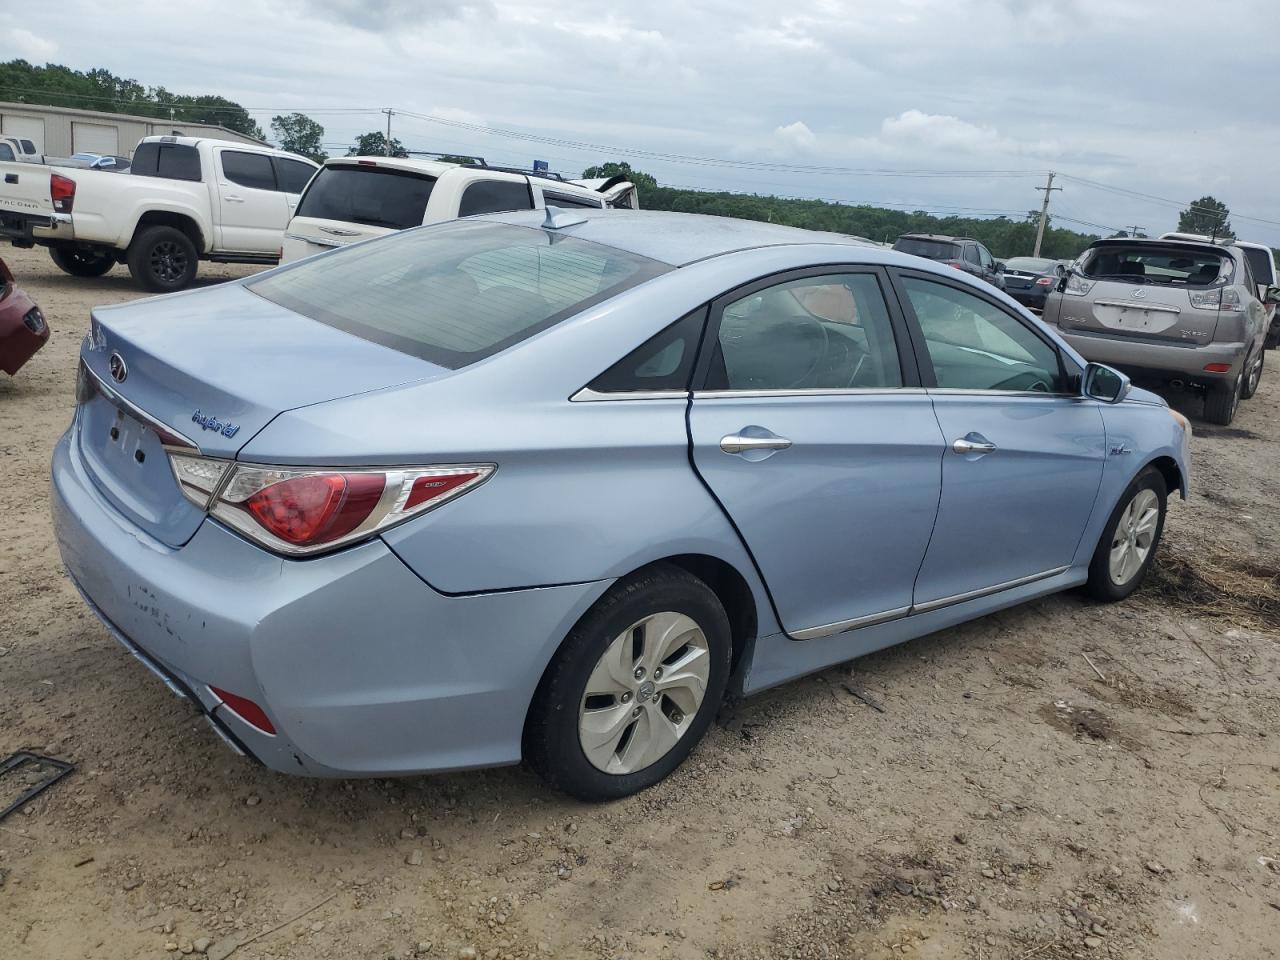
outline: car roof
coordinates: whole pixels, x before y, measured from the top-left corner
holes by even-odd
[[[566,212],[569,223],[556,229],[556,233],[610,246],[675,266],[679,266],[736,251],[771,246],[813,244],[850,246],[875,256],[867,257],[869,262],[890,262],[885,256],[892,255],[892,262],[914,263],[918,260],[851,237],[749,220],[694,214],[639,210],[597,210],[576,208]],[[546,220],[546,211],[537,210],[488,215],[474,218],[540,228]]]
[[[378,155],[354,155],[329,158],[323,163],[324,167],[360,166],[399,170],[418,173],[438,178],[451,170],[461,170],[489,175],[501,180],[521,180],[534,177],[544,189],[561,190],[568,193],[598,197],[597,191],[590,186],[535,171],[528,171],[505,167],[496,167],[485,164],[462,164],[445,161],[410,157],[403,158]]]

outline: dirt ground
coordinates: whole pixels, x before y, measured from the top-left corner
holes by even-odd
[[[729,707],[687,765],[654,790],[622,802],[590,807],[551,793],[524,768],[393,781],[317,782],[275,775],[229,753],[189,705],[176,699],[107,635],[62,576],[46,503],[50,449],[72,415],[75,359],[91,305],[140,297],[122,267],[97,281],[62,275],[42,251],[0,250],[50,319],[53,340],[15,379],[0,377],[0,755],[25,747],[75,761],[77,771],[0,825],[0,956],[7,958],[159,958],[191,952],[249,958],[818,958],[1262,958],[1280,954],[1280,437],[1280,360],[1230,429],[1196,424],[1194,495],[1173,503],[1157,578],[1127,603],[1105,607],[1066,593],[928,637]],[[244,274],[244,269],[201,265],[204,283]],[[1177,402],[1194,420],[1199,403]]]

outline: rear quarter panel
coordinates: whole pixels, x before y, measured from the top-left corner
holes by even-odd
[[[77,186],[72,218],[76,239],[83,242],[98,243],[122,249],[128,246],[144,213],[161,211],[186,216],[197,224],[203,238],[202,252],[210,251],[213,235],[209,182],[192,182],[91,170],[68,171],[62,172],[74,180]],[[212,159],[202,150],[201,157],[205,176],[210,175]]]

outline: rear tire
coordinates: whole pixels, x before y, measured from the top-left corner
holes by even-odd
[[[1129,485],[1119,500],[1102,533],[1090,565],[1086,590],[1095,600],[1113,602],[1126,598],[1141,585],[1154,560],[1163,530],[1167,505],[1167,488],[1163,475],[1155,467],[1146,467]]]
[[[551,785],[583,800],[602,801],[627,796],[656,784],[679,766],[702,738],[716,714],[728,681],[732,646],[728,618],[716,595],[705,583],[678,567],[659,563],[616,583],[572,629],[539,684],[524,730],[524,755],[532,767]]]
[[[1228,385],[1211,387],[1204,397],[1204,419],[1210,423],[1220,425],[1229,425],[1234,419],[1241,396],[1243,384],[1243,376],[1239,375]]]
[[[96,278],[104,275],[112,269],[116,262],[116,256],[110,251],[71,245],[49,247],[50,258],[61,270],[72,276],[87,278]]]
[[[194,280],[197,270],[198,254],[192,241],[178,229],[167,226],[156,226],[145,229],[135,237],[127,251],[127,261],[132,278],[146,290],[163,293],[184,289]]]
[[[1241,400],[1251,399],[1255,395],[1259,387],[1265,361],[1265,349],[1259,349],[1248,368],[1241,389]]]

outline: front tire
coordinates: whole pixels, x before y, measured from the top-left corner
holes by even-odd
[[[702,738],[714,718],[728,682],[732,645],[728,618],[716,595],[705,583],[678,567],[659,563],[616,583],[573,628],[543,677],[526,722],[523,751],[531,766],[554,787],[586,801],[603,801],[627,796],[656,784],[679,766]]]
[[[128,248],[127,259],[129,269],[133,279],[146,290],[163,293],[184,289],[194,280],[197,270],[198,254],[192,241],[181,230],[166,226],[154,226],[146,229],[136,236]]]
[[[1127,487],[1107,523],[1091,561],[1086,589],[1097,601],[1112,602],[1125,599],[1141,585],[1154,559],[1162,535],[1167,505],[1167,488],[1163,475],[1153,467],[1147,467]]]
[[[1265,348],[1258,350],[1245,376],[1241,390],[1241,400],[1251,399],[1255,395],[1259,387],[1265,361]]]
[[[1237,411],[1243,388],[1243,375],[1239,375],[1228,385],[1211,387],[1204,397],[1204,419],[1211,423],[1225,426],[1232,422]]]
[[[72,245],[49,247],[50,257],[59,268],[69,275],[85,278],[96,278],[104,275],[112,269],[116,262],[114,252]]]

